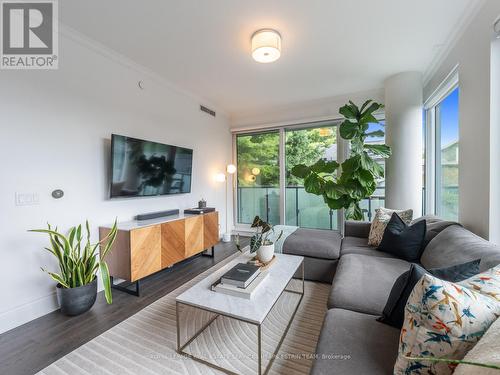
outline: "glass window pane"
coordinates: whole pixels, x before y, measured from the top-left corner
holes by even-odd
[[[337,217],[337,213],[329,209],[322,197],[305,192],[303,185],[303,180],[292,175],[291,170],[295,165],[300,164],[311,165],[320,159],[331,160],[337,160],[336,126],[323,126],[323,127],[294,130],[285,130],[286,186],[285,209],[285,223],[288,225],[294,225],[306,228],[331,229],[338,229]]]
[[[279,132],[273,132],[263,133],[248,135],[238,135],[236,140],[237,152],[237,163],[238,167],[237,174],[237,199],[238,205],[237,210],[237,215],[238,223],[250,224],[256,215],[273,224],[279,224],[280,220],[279,214],[280,200],[279,196],[280,192],[279,187]]]
[[[459,186],[458,178],[459,170],[459,116],[459,90],[457,86],[440,104],[436,106],[436,129],[437,133],[436,172],[436,210],[438,215],[444,219],[453,220],[458,220]]]
[[[370,198],[361,201],[360,206],[365,216],[365,220],[371,221],[375,214],[375,209],[385,206],[385,178],[380,178],[377,182],[377,188],[374,192]],[[385,120],[382,120],[378,123],[370,123],[367,131],[372,132],[380,130],[384,131],[384,135],[385,133]],[[384,136],[370,137],[366,138],[365,143],[370,144],[385,144],[385,135]],[[375,161],[382,166],[385,173],[385,159],[375,155],[371,154]]]

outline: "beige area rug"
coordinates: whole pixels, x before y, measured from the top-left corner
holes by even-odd
[[[177,354],[176,349],[176,334],[175,297],[210,273],[234,259],[235,255],[228,258],[99,336],[55,362],[43,370],[39,374],[51,375],[72,374],[107,374],[173,374],[188,375],[220,374],[221,372],[191,359]],[[293,322],[269,372],[271,374],[309,374],[313,356],[326,308],[326,303],[330,285],[306,281],[305,294]],[[255,326],[229,318],[219,316],[202,334],[184,350],[189,353],[195,354],[234,372],[244,374],[257,374],[257,330]],[[263,345],[263,366],[267,365],[286,327],[298,300],[298,295],[284,292],[269,314],[262,327]],[[182,306],[180,311],[182,342],[187,342],[186,337],[202,327],[213,315],[190,307]],[[288,289],[298,289],[302,281],[292,280]]]

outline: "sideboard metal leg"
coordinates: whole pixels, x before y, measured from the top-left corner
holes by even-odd
[[[130,283],[125,282],[118,284],[114,284],[114,278],[110,276],[111,288],[133,295],[139,297],[140,295],[140,283],[138,279],[137,281]],[[135,285],[134,289],[128,288],[133,285]],[[122,284],[126,284],[127,285],[122,285]]]

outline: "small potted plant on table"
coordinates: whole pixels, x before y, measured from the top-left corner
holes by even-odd
[[[67,236],[60,233],[49,224],[47,229],[30,230],[32,231],[49,234],[50,247],[44,248],[55,256],[58,262],[60,271],[59,273],[42,270],[48,273],[51,278],[57,282],[56,289],[58,301],[63,314],[72,316],[80,314],[90,309],[96,301],[97,291],[97,273],[99,269],[105,292],[105,297],[108,304],[112,304],[111,285],[108,267],[104,259],[106,255],[111,249],[117,233],[116,221],[107,236],[95,244],[90,243],[90,227],[87,220],[86,225],[86,241],[83,245],[82,226],[72,227]]]
[[[271,261],[274,255],[275,248],[275,244],[281,237],[284,231],[282,231],[276,236],[272,225],[264,221],[258,216],[256,216],[251,224],[251,228],[256,228],[256,233],[250,238],[250,253],[257,252],[256,256],[259,261],[263,263],[267,263]],[[236,243],[237,249],[242,251],[238,240]]]

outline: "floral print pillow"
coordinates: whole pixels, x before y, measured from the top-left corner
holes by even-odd
[[[494,299],[500,303],[500,265],[499,265],[475,276],[457,283],[475,291],[479,293],[490,297]]]
[[[381,243],[384,232],[387,225],[390,220],[393,213],[396,212],[401,219],[408,225],[409,225],[412,220],[413,216],[413,209],[403,210],[394,210],[381,207],[381,208],[376,209],[376,213],[371,225],[368,240],[368,245],[378,247]]]
[[[425,275],[414,288],[408,300],[405,311],[405,320],[400,335],[399,352],[393,374],[409,375],[434,374],[451,374],[456,366],[445,362],[433,362],[422,359],[418,360],[409,359],[406,357],[427,357],[453,359],[462,359],[465,355],[483,335],[500,314],[500,304],[494,299],[458,284],[441,280],[430,275]]]

